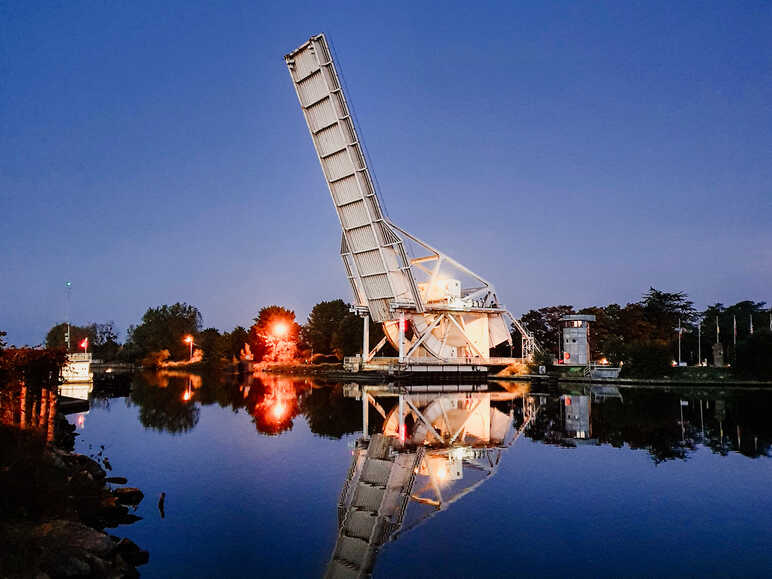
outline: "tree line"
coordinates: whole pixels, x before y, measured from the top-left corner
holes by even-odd
[[[570,305],[549,306],[527,312],[520,318],[542,347],[544,362],[560,356],[560,317],[575,313],[595,315],[597,321],[591,324],[590,344],[592,360],[605,358],[612,364],[622,363],[639,376],[659,372],[677,358],[678,328],[681,328],[681,360],[695,366],[701,361],[713,364],[713,344],[718,340],[723,346],[724,360],[745,373],[758,376],[772,375],[772,334],[770,330],[770,311],[764,302],[742,301],[730,306],[716,303],[699,312],[685,292],[668,292],[651,288],[639,300],[625,305],[613,304],[577,309]],[[190,344],[183,341],[189,335],[204,364],[222,364],[247,359],[257,362],[332,361],[361,352],[363,321],[343,299],[318,302],[302,324],[291,309],[276,305],[260,308],[251,324],[223,332],[213,327],[202,328],[202,315],[196,306],[183,303],[148,308],[139,323],[128,328],[126,340],[120,344],[113,322],[70,326],[71,345],[74,351],[86,336],[96,359],[136,362],[155,359],[186,360],[191,354]],[[56,324],[46,335],[46,347],[64,348],[66,324]],[[491,354],[519,356],[520,338],[512,327],[514,350],[505,344]],[[370,343],[375,344],[384,336],[381,326],[370,321]]]
[[[681,336],[681,360],[689,365],[703,363],[714,364],[713,346],[717,341],[722,345],[725,363],[731,364],[738,372],[756,376],[772,376],[772,334],[770,330],[770,311],[764,302],[742,301],[728,307],[718,302],[699,312],[685,292],[668,292],[650,288],[639,300],[623,306],[613,304],[576,309],[569,305],[551,306],[529,311],[520,318],[545,351],[546,358],[559,357],[560,343],[560,318],[569,314],[591,314],[596,316],[596,322],[590,324],[590,347],[592,360],[605,358],[612,364],[624,363],[637,376],[660,373],[677,359],[679,327]]]
[[[202,328],[202,312],[196,307],[185,302],[148,308],[137,325],[128,326],[126,341],[120,342],[113,322],[93,323],[81,326],[74,324],[69,325],[71,351],[78,351],[84,339],[88,339],[88,350],[98,359],[105,361],[145,362],[150,366],[159,361],[189,359],[191,352],[190,344],[184,340],[190,335],[194,350],[199,354],[202,364],[217,364],[234,363],[241,359],[248,359],[253,361],[288,362],[299,360],[316,361],[334,361],[361,351],[363,332],[363,322],[342,299],[316,303],[304,324],[298,323],[293,310],[277,305],[262,307],[249,326],[237,326],[231,330],[223,332],[213,327]],[[48,331],[45,341],[46,348],[57,349],[66,348],[67,323],[58,323]],[[383,337],[382,328],[370,321],[370,334],[374,344]]]

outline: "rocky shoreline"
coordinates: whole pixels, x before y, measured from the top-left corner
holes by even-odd
[[[132,513],[144,497],[138,488],[119,486],[128,482],[122,477],[109,477],[97,461],[89,457],[48,445],[32,432],[4,426],[0,430],[0,552],[0,577],[139,577],[136,567],[148,562],[149,554],[128,539],[111,535],[103,530],[134,522],[141,518]],[[60,413],[56,418],[56,438],[65,448],[72,447],[73,428]]]

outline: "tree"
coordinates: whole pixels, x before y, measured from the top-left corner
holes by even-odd
[[[331,336],[331,345],[334,353],[340,360],[344,357],[356,354],[361,352],[363,336],[363,319],[353,312],[347,311],[343,317],[338,322],[337,326]]]
[[[121,347],[117,340],[117,335],[114,329],[114,322],[109,321],[104,323],[92,323],[85,326],[70,324],[70,350],[75,351],[80,351],[80,344],[88,337],[88,347],[96,359],[111,360],[115,359]],[[60,323],[55,325],[48,331],[45,341],[47,348],[66,348],[67,323]]]
[[[765,302],[754,302],[746,299],[731,306],[725,306],[721,303],[716,303],[708,307],[701,315],[703,321],[702,332],[702,351],[704,356],[712,359],[712,345],[717,340],[716,331],[718,327],[718,340],[725,345],[728,360],[737,360],[734,348],[735,321],[737,328],[737,338],[739,350],[739,342],[750,336],[751,319],[755,332],[769,327],[770,315]]]
[[[651,287],[639,303],[643,308],[646,320],[651,326],[649,340],[665,344],[670,344],[674,343],[675,327],[691,326],[698,316],[692,301],[688,300],[687,294],[683,292],[668,293]]]
[[[8,334],[4,331],[0,331],[0,354],[7,346],[7,344],[5,340],[5,336]]]
[[[555,356],[558,356],[557,347],[560,341],[560,318],[566,315],[573,314],[574,310],[572,306],[566,305],[560,305],[558,306],[551,306],[529,311],[520,318],[520,320],[534,337],[536,341],[543,349],[556,352]]]
[[[767,379],[772,378],[772,333],[767,329],[763,329],[759,331],[755,331],[753,335],[749,335],[737,344],[736,361],[736,369],[743,376],[754,379]]]
[[[201,315],[197,307],[184,303],[176,303],[170,306],[165,304],[156,308],[148,308],[138,326],[130,328],[129,339],[132,349],[138,356],[143,356],[150,352],[168,349],[173,359],[185,359],[189,354],[189,346],[183,342],[184,336],[193,335],[195,340],[201,327]]]
[[[215,328],[208,328],[199,333],[197,344],[203,351],[203,362],[208,365],[213,366],[219,365],[227,355],[230,344],[230,340],[226,339],[227,335],[221,335],[219,331]]]
[[[296,357],[300,331],[300,326],[295,321],[295,315],[294,311],[275,305],[261,308],[249,332],[249,341],[255,361],[278,362],[287,362],[292,360]]]
[[[107,361],[112,360],[116,358],[121,347],[117,340],[118,336],[115,330],[113,321],[109,321],[104,323],[90,325],[94,327],[93,353],[96,358]]]
[[[342,321],[350,314],[348,305],[341,299],[318,302],[312,309],[302,330],[303,339],[313,350],[314,354],[332,354],[335,347],[333,343],[333,335],[338,331]]]
[[[662,378],[672,372],[672,353],[670,347],[656,342],[637,342],[626,347],[624,354],[624,364],[622,372],[623,377],[644,378]]]
[[[97,325],[92,323],[86,326],[78,326],[70,323],[70,351],[79,351],[79,345],[88,337],[88,342],[91,347],[97,342]],[[60,323],[53,326],[48,332],[46,336],[45,343],[47,348],[66,348],[67,323]]]
[[[226,355],[228,359],[239,358],[240,353],[245,344],[249,342],[249,332],[241,326],[237,326],[231,332],[223,334],[223,337],[227,345],[226,348]]]
[[[306,344],[313,349],[313,354],[334,354],[339,358],[360,353],[363,340],[363,319],[351,311],[351,305],[340,299],[330,301],[324,301],[316,304],[309,315],[307,322],[303,327],[301,336]],[[384,336],[381,324],[376,324],[370,318],[369,325],[370,346],[377,344]]]

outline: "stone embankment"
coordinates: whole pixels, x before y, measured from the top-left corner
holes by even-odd
[[[130,540],[110,535],[103,530],[140,519],[132,512],[144,497],[139,489],[128,487],[112,488],[114,484],[127,483],[124,477],[108,477],[98,462],[86,456],[48,446],[28,432],[2,427],[0,431],[0,528],[0,577],[138,577],[136,567],[147,562],[149,555]],[[67,421],[60,415],[58,430],[70,430]]]

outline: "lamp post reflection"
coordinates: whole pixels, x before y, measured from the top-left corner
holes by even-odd
[[[193,354],[194,339],[192,335],[187,335],[183,340],[183,342],[189,345],[189,360],[191,360],[192,362]]]

